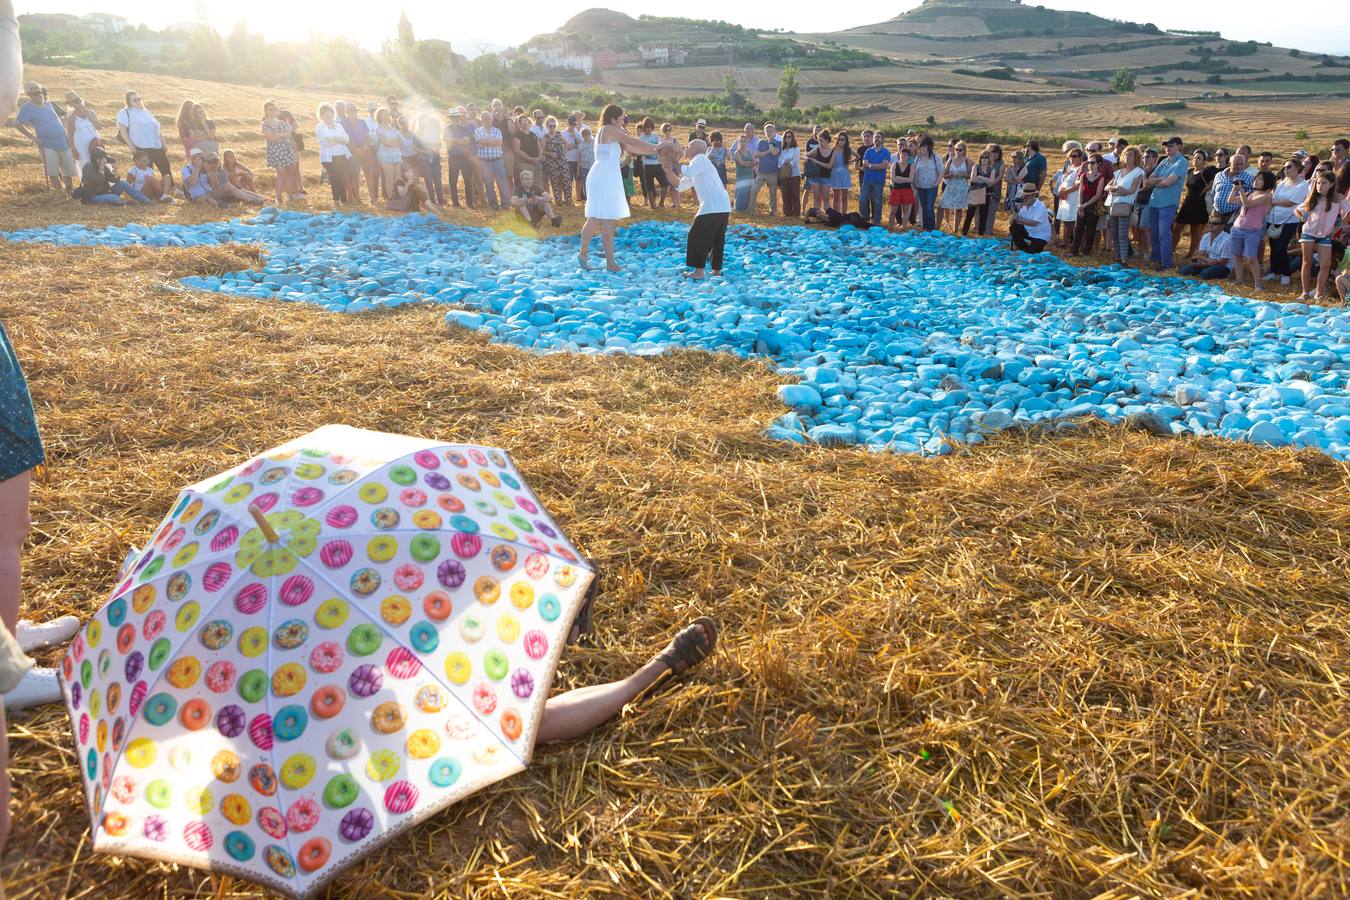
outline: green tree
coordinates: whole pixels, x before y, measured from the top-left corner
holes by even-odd
[[[509,79],[500,64],[498,55],[494,53],[487,53],[477,57],[468,63],[462,70],[463,84],[472,92],[481,97],[489,97],[502,92],[509,86]]]
[[[723,101],[733,112],[737,112],[746,106],[746,102],[747,98],[737,90],[735,79],[730,73],[724,75],[723,82],[724,94]]]
[[[1110,91],[1121,94],[1134,92],[1136,87],[1136,78],[1133,72],[1128,68],[1123,66],[1118,68],[1110,83]]]
[[[397,27],[397,44],[399,49],[406,53],[411,53],[416,42],[412,25],[405,12],[401,12],[399,21]]]
[[[796,108],[800,94],[797,81],[798,69],[795,65],[789,65],[784,67],[781,73],[776,95],[778,105],[781,109],[790,110]]]

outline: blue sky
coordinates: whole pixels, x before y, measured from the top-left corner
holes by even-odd
[[[155,27],[197,19],[199,9],[218,30],[227,31],[242,17],[252,30],[273,39],[302,39],[313,31],[350,37],[373,49],[393,33],[400,10],[407,11],[419,36],[445,39],[467,50],[481,42],[515,46],[536,34],[552,31],[573,14],[597,4],[636,15],[646,13],[722,19],[751,27],[809,31],[829,31],[876,23],[920,4],[918,0],[898,0],[874,6],[871,14],[859,5],[753,4],[745,12],[723,0],[690,0],[666,7],[624,0],[567,3],[522,0],[506,5],[459,0],[402,0],[380,5],[361,0],[197,0],[193,3],[143,0],[128,11],[128,4],[96,0],[16,0],[18,13],[112,11]],[[1079,9],[1169,28],[1221,31],[1225,37],[1241,40],[1253,39],[1307,50],[1350,55],[1350,1],[1326,0],[1296,6],[1297,15],[1281,16],[1279,6],[1253,0],[1182,2],[1175,0],[1135,0],[1122,6],[1071,0],[1036,0],[1037,4],[1059,9]]]

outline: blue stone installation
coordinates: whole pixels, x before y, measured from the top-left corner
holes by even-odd
[[[131,225],[95,230],[74,224],[8,233],[9,240],[75,245],[194,246],[233,241],[262,244],[270,254],[261,270],[182,279],[186,287],[259,298],[313,303],[335,312],[356,313],[423,302],[455,304],[446,322],[489,333],[493,339],[543,352],[656,354],[683,346],[770,358],[781,373],[800,381],[779,387],[779,399],[790,409],[768,429],[777,439],[925,454],[946,454],[954,442],[978,443],[997,429],[1091,416],[1115,423],[1133,419],[1160,433],[1212,435],[1270,445],[1318,448],[1338,459],[1350,459],[1350,311],[1228,297],[1213,283],[1148,277],[1117,267],[1075,268],[1047,255],[1010,254],[1001,242],[947,236],[738,226],[730,230],[726,279],[697,284],[681,277],[686,224],[645,222],[620,229],[617,242],[623,274],[578,270],[576,236],[543,239],[447,224],[426,216],[317,215],[268,209],[251,219],[190,225]],[[376,319],[355,317],[353,328],[379,327]]]

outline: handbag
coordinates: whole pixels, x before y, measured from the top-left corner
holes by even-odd
[[[1124,218],[1129,217],[1133,209],[1133,203],[1130,201],[1116,201],[1111,203],[1109,210],[1109,216],[1112,218]]]
[[[979,187],[970,187],[968,194],[968,205],[973,206],[982,206],[986,201],[986,189],[983,185]]]
[[[1284,226],[1279,224],[1272,223],[1267,226],[1266,233],[1266,237],[1272,240],[1278,240],[1283,230]]]

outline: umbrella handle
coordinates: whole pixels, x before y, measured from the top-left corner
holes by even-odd
[[[269,543],[275,543],[279,541],[279,535],[273,527],[267,520],[261,508],[255,503],[248,505],[248,510],[254,519],[259,528]]]

